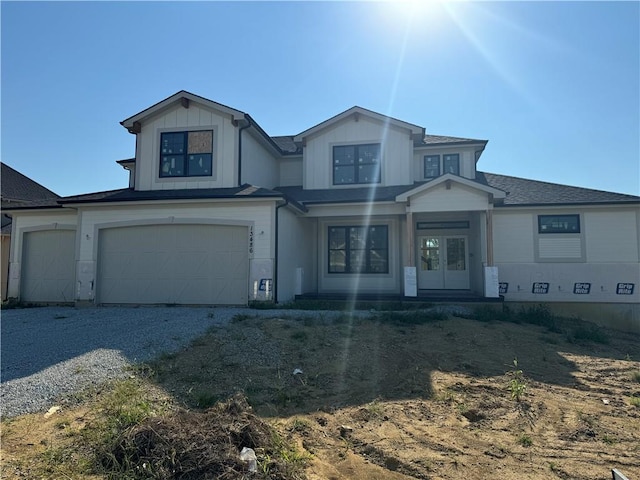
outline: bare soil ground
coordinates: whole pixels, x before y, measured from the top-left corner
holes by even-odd
[[[272,424],[310,457],[306,474],[310,480],[329,479],[609,479],[611,468],[618,468],[631,479],[640,479],[640,400],[640,348],[638,335],[602,329],[588,336],[577,332],[594,332],[574,323],[552,331],[541,326],[457,318],[427,319],[412,311],[405,314],[378,314],[369,318],[348,316],[313,318],[298,313],[259,319],[240,315],[228,326],[214,329],[180,353],[165,356],[151,365],[154,380],[173,400],[193,410],[205,408],[242,391],[258,416]],[[70,423],[80,425],[87,412],[68,408],[63,416],[42,419],[42,415],[17,419],[3,435],[3,467],[24,459],[25,452],[52,443]],[[513,400],[509,386],[514,377],[513,359],[517,358],[527,388],[519,401]],[[12,478],[10,469],[3,468],[2,478]]]

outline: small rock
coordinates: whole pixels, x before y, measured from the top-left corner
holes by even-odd
[[[609,405],[610,402],[609,399],[603,398],[602,400],[603,404],[608,405]]]
[[[340,428],[340,436],[343,437],[343,438],[348,436],[353,430],[353,428],[349,426],[343,425],[342,425],[338,428]]]
[[[44,418],[47,418],[51,416],[60,410],[62,408],[59,406],[53,406],[44,414]]]

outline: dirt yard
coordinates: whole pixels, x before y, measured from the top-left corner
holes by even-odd
[[[153,381],[177,402],[193,409],[203,409],[242,391],[258,415],[272,424],[310,457],[306,474],[310,480],[365,479],[610,479],[612,468],[617,468],[631,479],[640,479],[640,338],[636,335],[569,323],[554,328],[498,321],[482,321],[458,318],[428,319],[413,311],[405,314],[379,313],[370,318],[347,316],[317,318],[298,313],[258,319],[239,314],[229,326],[216,328],[178,354],[167,355],[150,365]],[[46,434],[41,427],[32,430],[33,436],[5,435],[3,451],[19,456],[19,445],[38,445]]]

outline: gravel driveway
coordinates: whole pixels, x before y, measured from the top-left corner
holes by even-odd
[[[178,350],[212,326],[226,324],[235,314],[244,313],[255,315],[267,313],[274,315],[276,311],[260,311],[237,308],[143,307],[133,308],[111,307],[86,308],[61,307],[42,307],[25,309],[3,310],[1,320],[1,358],[0,413],[3,418],[47,409],[61,396],[110,379],[127,376],[126,366],[153,358],[161,353]]]

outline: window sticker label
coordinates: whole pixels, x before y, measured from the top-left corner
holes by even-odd
[[[259,287],[259,291],[271,291],[271,285],[272,279],[268,279],[262,278],[264,279],[260,279]]]
[[[634,291],[635,284],[633,283],[618,283],[617,285],[616,294],[621,295],[632,295]]]
[[[584,283],[574,283],[574,287],[573,292],[575,294],[590,294],[591,283],[586,283],[582,282]]]
[[[504,294],[508,293],[509,282],[500,282],[499,285],[499,294]]]
[[[545,282],[534,282],[532,288],[532,293],[535,294],[548,294],[549,288],[549,283]]]

